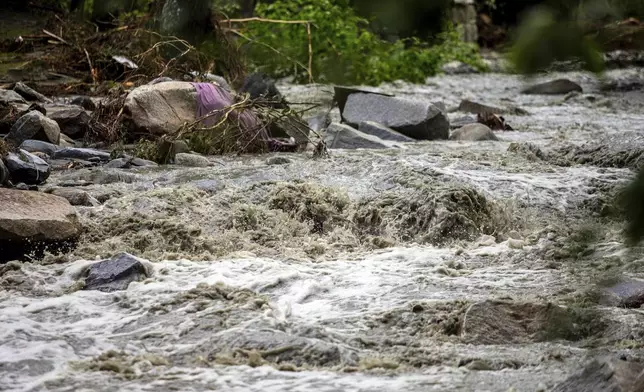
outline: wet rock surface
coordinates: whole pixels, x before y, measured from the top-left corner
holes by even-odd
[[[51,171],[49,164],[39,157],[24,150],[20,150],[16,153],[8,153],[4,160],[5,165],[9,172],[12,182],[38,185],[45,182],[49,178]]]
[[[56,151],[51,155],[52,159],[76,159],[90,161],[110,161],[110,154],[109,152],[97,150],[89,148],[82,148],[66,147],[60,149]]]
[[[591,362],[580,372],[572,376],[567,380],[554,388],[552,392],[601,392],[605,391],[618,392],[636,392],[640,390],[636,383],[637,378],[644,369],[644,364],[629,362],[611,358],[602,358]]]
[[[386,140],[398,142],[415,142],[416,140],[399,133],[390,128],[375,122],[369,121],[365,122],[361,122],[359,125],[358,130],[363,133],[375,136],[383,140]]]
[[[82,139],[89,129],[90,115],[84,110],[80,108],[73,107],[60,110],[57,110],[49,114],[48,117],[53,120],[59,125],[61,132],[70,137],[76,139]]]
[[[497,141],[499,140],[495,133],[486,125],[476,123],[478,124],[468,124],[456,130],[451,133],[449,138],[450,140],[471,141]]]
[[[26,140],[20,145],[20,149],[33,153],[38,152],[47,154],[49,156],[53,155],[54,152],[60,149],[60,146],[54,144],[39,140]]]
[[[348,125],[336,123],[331,123],[326,130],[325,141],[328,147],[334,149],[355,149],[359,148],[370,149],[381,149],[391,147],[384,140],[376,136],[364,133]]]
[[[551,81],[533,85],[522,90],[521,92],[525,94],[558,95],[567,94],[571,92],[583,92],[582,87],[578,84],[570,80],[566,79],[557,79]]]
[[[106,292],[110,292],[122,290],[126,290],[130,283],[142,280],[147,277],[147,271],[143,263],[137,258],[127,253],[121,253],[110,258],[91,265],[88,269],[85,278],[84,290],[96,290]]]

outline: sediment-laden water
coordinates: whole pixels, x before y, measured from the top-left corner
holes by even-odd
[[[426,85],[392,84],[381,89],[402,96],[444,101],[449,109],[465,98],[496,106],[520,106],[530,114],[503,116],[515,131],[497,133],[501,142],[424,142],[392,150],[332,151],[329,159],[314,159],[307,154],[283,154],[291,163],[269,166],[266,156],[211,158],[212,168],[165,167],[125,170],[98,168],[55,173],[50,184],[81,187],[103,203],[97,207],[78,207],[86,232],[74,252],[31,263],[13,262],[0,267],[0,389],[8,391],[384,391],[545,391],[597,356],[609,353],[643,361],[644,312],[605,306],[591,300],[603,280],[644,276],[640,252],[623,247],[619,220],[614,218],[614,195],[632,175],[644,147],[644,92],[606,90],[590,75],[572,73],[547,76],[572,78],[584,87],[584,94],[569,97],[520,95],[524,80],[508,75],[447,76],[428,79]],[[84,266],[125,251],[144,259],[152,277],[114,293],[76,290]],[[330,86],[294,86],[285,84],[279,87],[292,102],[330,102]],[[642,80],[642,69],[612,71],[606,78],[620,89],[631,80]],[[491,328],[497,313],[510,315],[521,329]],[[553,313],[548,303],[562,306]],[[452,119],[467,115],[454,111]]]

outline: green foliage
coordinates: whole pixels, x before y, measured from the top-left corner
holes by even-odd
[[[426,77],[437,73],[445,62],[458,60],[480,69],[484,68],[475,45],[461,42],[457,33],[451,27],[437,37],[435,45],[429,46],[416,39],[400,40],[392,43],[383,40],[368,29],[368,21],[358,16],[346,0],[278,0],[271,4],[259,3],[255,11],[259,17],[270,19],[311,21],[312,67],[313,77],[319,82],[362,84],[374,85],[400,79],[412,82],[423,82]],[[308,80],[307,70],[309,54],[307,26],[299,24],[279,24],[256,22],[247,25],[243,33],[253,41],[247,46],[250,63],[253,67],[277,77],[294,75],[298,81]]]
[[[514,45],[510,54],[510,60],[517,72],[524,74],[533,74],[543,70],[555,61],[580,60],[586,70],[597,73],[604,71],[604,65],[602,57],[595,44],[586,37],[581,27],[574,22],[557,20],[551,10],[544,8],[538,8],[532,12],[524,22],[519,27]]]

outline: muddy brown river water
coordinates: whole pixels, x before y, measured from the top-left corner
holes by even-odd
[[[614,194],[632,175],[644,147],[644,91],[604,91],[598,79],[584,73],[549,74],[547,78],[566,77],[581,84],[585,93],[574,97],[520,95],[519,90],[528,82],[516,76],[495,74],[434,77],[424,85],[394,84],[379,87],[396,95],[444,102],[449,109],[465,98],[496,106],[520,106],[530,114],[504,116],[515,130],[497,133],[501,142],[425,142],[387,150],[332,150],[329,159],[313,159],[307,154],[283,154],[291,163],[267,165],[267,156],[209,157],[214,166],[204,168],[169,166],[143,170],[87,169],[52,174],[49,184],[81,187],[104,203],[96,207],[78,207],[86,233],[74,252],[32,263],[12,263],[0,270],[0,391],[547,391],[594,358],[607,354],[644,362],[644,311],[608,306],[592,299],[607,279],[644,278],[642,252],[623,246],[620,221],[609,214]],[[125,291],[108,293],[75,289],[83,266],[124,251],[143,259],[152,276]],[[291,102],[330,102],[330,86],[278,86]],[[642,69],[611,71],[605,79],[625,83],[644,78]],[[452,112],[451,120],[467,114]]]

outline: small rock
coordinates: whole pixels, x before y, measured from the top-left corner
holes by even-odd
[[[173,79],[169,77],[158,77],[154,79],[147,83],[149,85],[154,85],[160,83],[169,82],[173,81]]]
[[[557,95],[561,94],[562,95],[567,94],[573,91],[583,92],[582,87],[578,84],[567,79],[558,79],[551,81],[534,85],[527,88],[521,91],[524,94],[528,94]]]
[[[291,163],[291,160],[285,157],[278,156],[274,156],[267,159],[266,163],[268,164],[266,165],[282,165]]]
[[[52,103],[52,100],[48,98],[42,94],[34,90],[21,82],[17,82],[14,87],[13,90],[19,94],[24,98],[29,101],[37,101],[43,103]]]
[[[325,139],[328,148],[347,149],[356,149],[360,148],[371,149],[380,149],[392,147],[393,145],[375,136],[363,133],[355,129],[348,125],[333,123],[327,128]]]
[[[477,123],[477,119],[471,116],[463,116],[450,121],[450,129],[457,129],[469,124],[473,124]]]
[[[25,140],[20,146],[20,148],[28,152],[35,153],[39,152],[50,156],[56,151],[60,149],[60,147],[51,143],[46,142],[38,140]]]
[[[383,140],[388,140],[398,142],[415,142],[416,140],[399,133],[394,130],[383,125],[372,121],[360,122],[358,130],[363,133],[375,136]]]
[[[640,308],[644,303],[644,281],[634,280],[620,282],[610,287],[604,289],[604,296],[603,301],[605,304],[623,308]]]
[[[56,122],[59,126],[61,132],[72,138],[79,139],[83,138],[89,129],[89,124],[91,119],[88,113],[83,109],[76,107],[72,107],[52,112],[48,117]]]
[[[466,365],[467,369],[475,371],[489,371],[494,370],[490,364],[486,361],[482,360],[474,360],[470,362]]]
[[[8,104],[11,103],[27,103],[23,97],[19,94],[16,92],[12,90],[0,89],[0,102]]]
[[[19,150],[19,153],[9,153],[5,158],[5,165],[9,171],[12,182],[16,183],[21,182],[28,184],[40,184],[47,180],[51,172],[49,164],[42,159],[24,150]]]
[[[110,168],[114,168],[127,169],[133,167],[151,167],[158,166],[158,164],[152,161],[146,160],[140,158],[134,157],[126,157],[122,158],[113,159],[104,166]]]
[[[521,108],[517,107],[511,107],[503,108],[482,104],[474,101],[468,100],[462,100],[457,110],[463,112],[475,114],[481,114],[485,113],[500,114],[523,115],[528,115],[529,113],[525,110]]]
[[[618,359],[605,357],[594,360],[585,366],[582,371],[578,372],[556,386],[551,392],[641,392],[643,389],[635,389],[638,375],[644,371],[644,365],[639,363],[622,361]]]
[[[477,242],[478,246],[492,246],[496,244],[496,240],[494,236],[488,235],[482,235]]]
[[[70,104],[79,106],[86,110],[88,110],[92,111],[96,109],[96,105],[93,100],[89,97],[85,96],[80,96],[75,98],[70,101]]]
[[[207,158],[200,155],[189,153],[176,153],[174,160],[175,164],[183,166],[196,167],[206,167],[210,166],[210,162]]]
[[[443,65],[441,68],[444,73],[449,75],[462,74],[473,74],[479,72],[475,68],[469,65],[459,61],[452,61]]]
[[[522,240],[522,237],[520,233],[515,230],[511,230],[507,235],[509,238],[517,240]]]
[[[64,148],[67,147],[74,147],[76,146],[76,142],[71,138],[63,133],[60,134],[60,139],[59,146]]]
[[[72,188],[58,188],[51,191],[51,194],[64,198],[69,201],[70,204],[74,206],[95,206],[100,204],[97,200],[92,197],[85,191],[80,189]]]
[[[96,290],[106,292],[111,292],[121,290],[127,290],[129,284],[136,281],[140,281],[149,276],[146,268],[142,261],[133,255],[126,253],[122,253],[112,257],[111,259],[104,260],[94,264],[89,267],[85,281],[84,290]]]
[[[15,185],[15,189],[20,190],[29,191],[30,189],[30,187],[26,184],[21,182]]]
[[[19,118],[11,128],[10,132],[5,138],[5,142],[18,146],[24,141],[29,139],[45,141],[54,144],[59,144],[60,138],[60,128],[56,122],[46,117],[41,113],[37,111],[30,111]]]
[[[456,130],[451,134],[449,138],[450,140],[467,141],[497,141],[499,140],[492,130],[487,126],[483,124],[476,123],[466,125]]]
[[[429,102],[390,97],[377,94],[354,93],[348,96],[346,104],[341,114],[344,121],[349,125],[356,127],[362,122],[373,121],[393,129],[402,134],[417,140],[432,140],[447,139],[449,135],[449,121],[442,110]]]
[[[74,238],[80,233],[80,226],[76,212],[66,199],[44,193],[0,188],[0,239],[0,248],[4,249],[1,241],[33,241],[56,240],[66,240]]]
[[[93,149],[87,148],[82,148],[66,147],[58,150],[52,154],[52,159],[75,159],[91,161],[93,159],[100,161],[105,161],[105,162],[110,160],[110,153]]]

